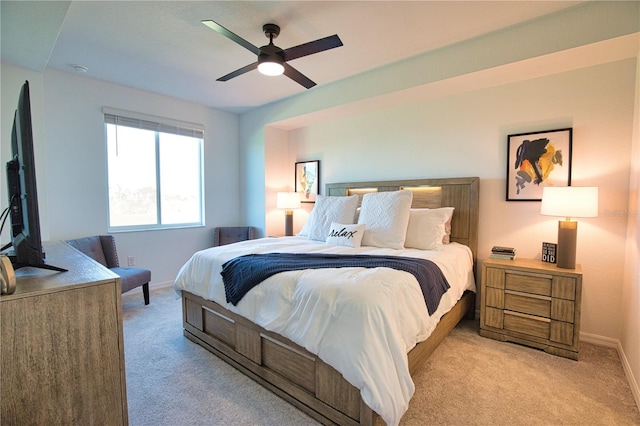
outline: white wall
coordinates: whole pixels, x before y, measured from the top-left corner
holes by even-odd
[[[191,254],[198,250],[213,245],[211,229],[216,226],[240,224],[239,132],[237,115],[219,111],[185,101],[48,69],[42,74],[2,65],[2,85],[3,129],[8,110],[5,105],[15,108],[17,96],[3,90],[28,77],[38,83],[32,89],[36,111],[33,120],[41,136],[36,141],[38,192],[42,227],[49,232],[43,233],[43,240],[62,240],[107,232],[106,150],[105,145],[103,107],[107,106],[146,114],[202,124],[205,128],[204,162],[205,170],[205,227],[182,229],[115,233],[120,260],[135,257],[137,265],[152,270],[152,285],[172,282],[178,270]],[[10,143],[3,131],[2,140],[3,157]],[[1,201],[6,207],[6,195]]]

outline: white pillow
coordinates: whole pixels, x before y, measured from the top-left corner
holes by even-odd
[[[353,224],[356,209],[358,202],[358,195],[346,196],[327,196],[317,195],[315,205],[298,236],[306,237],[311,240],[326,241],[327,236],[332,223],[333,222],[348,224]]]
[[[411,209],[409,219],[405,243],[405,247],[429,250],[436,248],[438,246],[449,243],[449,237],[451,228],[451,220],[454,210],[453,206],[434,209]]]
[[[403,249],[405,241],[409,217],[409,213],[413,197],[413,193],[408,190],[368,193],[363,196],[358,223],[367,225],[362,242],[362,246],[369,246],[398,249]]]
[[[336,245],[357,248],[361,246],[361,242],[364,234],[365,228],[365,224],[344,224],[333,222],[331,226],[325,243]]]

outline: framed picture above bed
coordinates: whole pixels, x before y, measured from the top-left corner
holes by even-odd
[[[299,162],[295,162],[295,192],[299,193],[301,202],[314,203],[318,194],[319,182],[320,178],[319,163],[318,159],[313,161]]]
[[[565,128],[553,130],[508,135],[507,183],[506,188],[506,201],[541,201],[544,186],[570,186],[571,180],[572,128]]]

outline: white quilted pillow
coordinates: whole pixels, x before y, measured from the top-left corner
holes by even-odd
[[[333,222],[330,228],[326,241],[327,244],[331,244],[356,248],[360,247],[365,229],[365,224],[344,224]]]
[[[327,196],[317,195],[315,205],[298,236],[306,237],[311,240],[326,241],[332,222],[336,222],[346,224],[353,224],[358,201],[358,195],[346,196]]]
[[[429,250],[436,248],[444,243],[448,243],[447,224],[448,224],[450,234],[450,224],[454,210],[453,206],[434,209],[411,209],[407,230],[405,243],[405,247]]]
[[[397,249],[403,249],[405,241],[413,193],[407,189],[399,191],[368,193],[363,196],[358,223],[367,225],[365,231],[362,242],[362,246],[370,246]]]

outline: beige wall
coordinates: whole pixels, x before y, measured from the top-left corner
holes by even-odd
[[[640,407],[640,363],[640,219],[640,198],[639,194],[640,186],[640,55],[636,67],[635,105],[634,118],[634,130],[631,155],[631,169],[629,205],[626,216],[628,225],[627,239],[626,265],[623,283],[622,304],[621,346],[624,354],[623,365],[626,371],[632,371],[632,376],[636,378],[636,383],[631,383],[638,406]]]
[[[572,168],[572,184],[600,187],[600,214],[598,218],[579,220],[578,262],[583,265],[584,276],[582,332],[616,339],[620,338],[621,311],[627,219],[615,212],[627,211],[636,61],[631,59],[517,83],[438,98],[370,112],[289,131],[288,162],[313,159],[321,159],[322,184],[329,182],[450,176],[477,176],[481,177],[479,259],[487,258],[493,245],[510,245],[518,248],[519,257],[539,258],[542,241],[556,242],[557,219],[539,215],[540,202],[505,202],[507,134],[567,127],[574,128]],[[296,229],[302,225],[306,215],[296,212]]]

